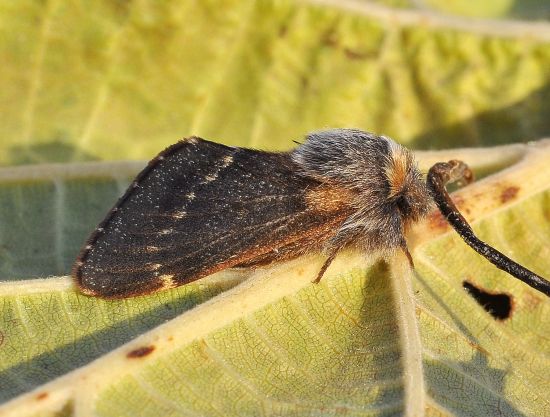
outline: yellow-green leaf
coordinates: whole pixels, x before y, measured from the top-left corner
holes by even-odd
[[[319,286],[310,283],[323,260],[314,255],[255,272],[225,272],[179,289],[121,301],[105,301],[76,294],[68,278],[7,282],[0,286],[2,304],[1,391],[8,401],[0,411],[10,416],[60,410],[77,415],[330,415],[412,415],[487,416],[499,411],[504,415],[542,415],[550,409],[547,387],[550,368],[548,340],[550,304],[541,294],[501,272],[468,248],[435,213],[411,232],[409,240],[417,268],[413,274],[402,254],[384,261],[352,251],[339,256]],[[547,237],[539,231],[548,228],[548,186],[550,143],[545,140],[536,145],[460,151],[461,157],[477,167],[479,155],[487,155],[485,163],[498,164],[498,160],[519,160],[511,167],[460,191],[455,197],[482,237],[542,275],[549,267]],[[509,293],[514,308],[507,320],[495,320],[461,288],[465,280],[484,290]],[[426,162],[435,156],[427,152],[418,156]],[[252,275],[246,282],[229,289],[248,275]]]
[[[468,162],[482,179],[453,196],[482,238],[543,276],[549,276],[550,144],[543,140],[531,145],[516,144],[549,135],[550,26],[544,22],[473,20],[436,12],[513,17],[545,13],[531,3],[492,1],[466,13],[445,2],[425,2],[422,11],[409,1],[249,0],[94,2],[0,0],[0,165],[0,211],[0,416],[269,416],[423,416],[550,416],[550,344],[550,303],[537,292],[500,271],[469,249],[436,213],[418,225],[407,236],[416,267],[413,272],[401,253],[386,259],[351,251],[339,256],[318,286],[311,283],[324,259],[315,255],[253,271],[225,271],[190,285],[144,297],[109,302],[77,294],[67,274],[80,246],[145,162],[83,162],[87,161],[148,159],[179,138],[193,134],[235,145],[287,150],[308,131],[331,126],[353,126],[386,134],[417,148],[442,148],[509,143],[502,147],[418,152],[421,168],[452,157]],[[465,281],[483,291],[507,294],[513,302],[510,317],[497,321],[462,288]]]
[[[550,30],[548,24],[525,23],[510,21],[475,21],[418,11],[390,9],[364,1],[220,0],[193,1],[71,2],[63,0],[14,2],[0,1],[0,108],[3,116],[0,125],[0,165],[42,162],[148,158],[177,139],[194,134],[227,143],[273,149],[288,149],[308,131],[328,126],[353,126],[389,135],[417,147],[441,147],[504,143],[541,137],[550,131],[548,115],[548,75],[550,71]]]

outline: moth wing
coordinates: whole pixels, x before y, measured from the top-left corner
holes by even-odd
[[[315,238],[326,232],[334,218],[333,213],[312,213],[306,198],[307,190],[318,185],[315,181],[296,174],[296,167],[287,153],[270,153],[247,149],[230,147],[196,138],[192,138],[169,147],[150,162],[91,236],[73,267],[73,274],[80,289],[87,294],[110,298],[120,298],[147,293],[188,283],[222,269],[264,258],[268,252],[286,247],[306,236]]]

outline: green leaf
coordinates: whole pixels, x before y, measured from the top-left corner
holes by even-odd
[[[67,277],[3,283],[0,287],[2,307],[0,362],[0,391],[7,403],[0,412],[28,415],[59,410],[77,415],[262,415],[382,415],[409,414],[486,416],[498,410],[504,415],[543,415],[550,407],[546,389],[550,368],[548,360],[549,303],[542,295],[497,269],[469,249],[436,213],[412,230],[408,238],[416,265],[414,275],[402,254],[385,260],[350,251],[338,257],[319,286],[311,283],[323,260],[314,255],[253,272],[223,272],[196,283],[149,296],[111,302],[76,294]],[[519,162],[456,193],[454,197],[482,237],[540,274],[550,269],[547,238],[539,229],[548,226],[550,141],[543,141],[536,145],[461,151],[461,157],[476,167],[479,156],[486,155],[485,165],[512,158]],[[465,279],[484,291],[509,293],[513,306],[510,318],[497,321],[462,290]],[[418,154],[426,162],[435,156],[430,153]],[[248,281],[229,289],[250,274]]]
[[[404,7],[420,8],[424,10],[432,10],[436,12],[479,18],[518,18],[538,20],[547,19],[550,17],[550,6],[547,2],[543,2],[535,0],[488,0],[481,2],[473,0],[448,1],[438,0],[425,0],[421,2],[410,0],[374,0],[378,2],[389,5]]]
[[[224,271],[190,285],[144,297],[109,302],[77,294],[67,274],[80,246],[145,162],[83,162],[122,159],[147,159],[182,136],[197,135],[231,144],[276,150],[289,148],[308,131],[330,126],[353,126],[387,134],[419,149],[509,144],[503,147],[418,152],[421,168],[452,158],[466,160],[482,179],[453,196],[482,238],[543,276],[548,276],[550,204],[548,185],[550,145],[546,140],[530,145],[514,144],[550,134],[548,84],[550,52],[548,24],[511,21],[476,21],[424,11],[394,9],[364,1],[237,1],[45,2],[0,0],[0,136],[0,164],[13,167],[0,168],[0,416],[273,415],[543,416],[548,414],[550,304],[539,293],[501,272],[470,250],[436,213],[409,232],[408,239],[416,267],[412,272],[402,254],[384,259],[351,251],[339,256],[319,285],[310,284],[324,260],[314,255],[254,271]],[[462,289],[464,280],[484,291],[509,294],[513,307],[509,319],[497,320]],[[410,6],[407,1],[391,0],[392,5]]]
[[[84,5],[76,1],[14,2],[0,1],[0,58],[0,107],[4,121],[0,125],[0,164],[148,158],[177,139],[195,134],[227,143],[270,149],[288,149],[307,132],[327,126],[353,126],[386,134],[417,147],[443,147],[505,143],[542,137],[550,132],[548,89],[550,54],[548,25],[493,21],[481,26],[477,21],[406,10],[400,11],[359,1],[299,1],[283,0],[128,2],[97,1]]]

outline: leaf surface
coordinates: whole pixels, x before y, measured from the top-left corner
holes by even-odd
[[[550,24],[512,21],[480,21],[413,10],[398,10],[358,0],[264,1],[219,1],[119,2],[99,1],[84,5],[78,1],[14,2],[0,1],[0,55],[4,64],[0,69],[0,107],[3,121],[0,125],[0,165],[54,162],[148,158],[177,139],[194,134],[230,144],[275,150],[288,149],[308,131],[328,126],[352,126],[387,134],[415,147],[434,148],[503,143],[540,138],[550,133],[548,86],[550,67]]]
[[[403,1],[389,1],[403,10],[363,1],[230,1],[136,2],[0,2],[0,107],[3,116],[0,131],[0,253],[0,416],[206,416],[337,416],[540,416],[549,414],[550,303],[532,289],[502,273],[469,249],[436,213],[410,231],[408,239],[416,267],[412,272],[402,255],[384,259],[351,251],[339,256],[319,285],[310,284],[324,259],[313,255],[257,271],[225,271],[190,285],[144,297],[115,301],[97,300],[76,293],[67,274],[81,244],[148,159],[179,138],[193,134],[235,145],[275,150],[288,149],[308,131],[330,126],[352,126],[387,134],[415,148],[458,149],[417,152],[424,171],[435,162],[455,158],[468,162],[481,180],[454,194],[455,201],[483,239],[545,277],[549,275],[550,145],[545,139],[529,146],[516,143],[550,135],[548,88],[550,27],[544,22],[473,20],[442,13],[435,1],[422,11]],[[512,307],[507,319],[496,319],[463,289],[464,281],[486,293],[508,294]],[[495,0],[475,15],[517,17],[544,11],[517,1],[510,10]],[[463,148],[463,146],[509,144],[493,148]]]
[[[80,415],[198,415],[396,415],[426,411],[427,415],[489,415],[497,410],[503,415],[543,415],[549,408],[547,392],[550,347],[547,342],[549,303],[543,296],[498,270],[470,250],[435,214],[415,227],[409,238],[416,266],[414,275],[401,255],[384,261],[351,251],[340,256],[319,285],[310,284],[323,260],[314,255],[253,272],[226,271],[194,284],[148,296],[118,301],[105,301],[76,294],[67,278],[6,281],[0,288],[2,304],[1,391],[8,403],[1,409],[6,415],[61,410]],[[517,146],[483,151],[495,161],[514,150],[518,163],[456,193],[454,197],[482,237],[540,274],[549,269],[547,252],[548,208],[549,143],[544,141],[534,146]],[[486,291],[510,294],[514,306],[509,318],[497,321],[461,288],[465,280]],[[474,167],[482,150],[461,151]],[[431,153],[419,154],[421,159],[430,161]],[[512,196],[509,187],[518,187]],[[252,274],[246,282],[233,286]]]

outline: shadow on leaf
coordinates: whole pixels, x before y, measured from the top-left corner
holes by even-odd
[[[9,157],[13,165],[37,164],[42,163],[61,163],[79,161],[96,161],[100,159],[95,156],[81,150],[72,144],[59,140],[52,140],[54,141],[43,143],[39,143],[27,145],[19,145],[11,147],[9,151]]]
[[[441,354],[440,358],[434,359],[424,356],[423,361],[425,382],[427,393],[436,404],[444,404],[444,408],[459,416],[486,416],[501,415],[520,416],[524,415],[505,399],[509,396],[505,391],[506,378],[509,371],[491,367],[487,359],[490,354],[479,344],[478,340],[454,312],[441,299],[432,289],[427,281],[416,273],[416,277],[423,287],[439,305],[451,318],[466,342],[476,349],[470,361],[456,361],[445,358],[446,352],[435,352]]]
[[[445,126],[436,127],[414,138],[409,144],[416,149],[439,149],[449,147],[490,146],[535,140],[545,137],[550,136],[550,120],[547,116],[550,112],[550,83],[532,93],[524,99],[511,106],[496,110],[482,112],[471,118],[461,122]]]
[[[78,311],[84,322],[108,320],[112,317],[122,313],[127,309],[144,311],[136,316],[127,315],[124,319],[101,330],[79,337],[65,345],[39,355],[25,362],[0,372],[0,403],[30,391],[104,355],[136,337],[236,285],[239,281],[229,280],[228,281],[206,287],[197,285],[190,291],[188,287],[181,287],[173,291],[158,293],[158,297],[167,297],[164,301],[149,310],[143,302],[144,297],[123,300],[109,301],[77,295],[71,292],[67,297],[72,298],[71,302],[81,305],[88,305]],[[71,317],[72,324],[79,321],[78,317]],[[154,303],[153,296],[149,296],[149,303]],[[45,312],[44,316],[50,316],[53,312]],[[53,313],[59,315],[58,310]]]

